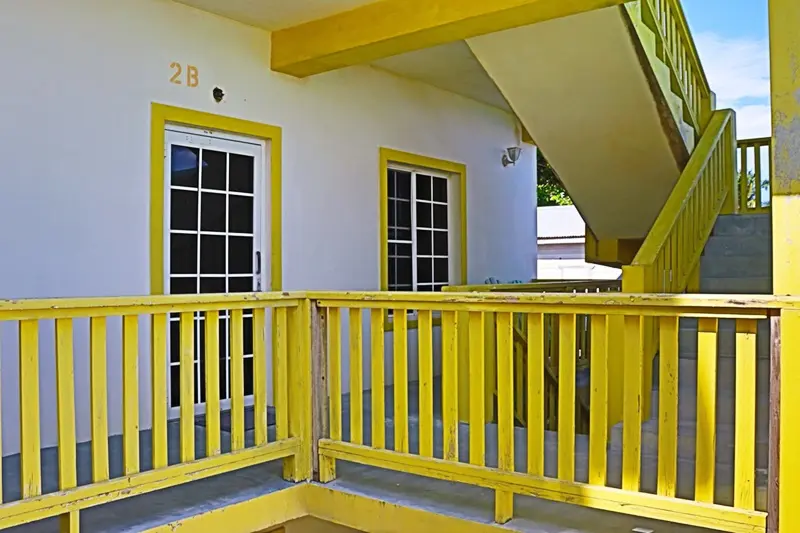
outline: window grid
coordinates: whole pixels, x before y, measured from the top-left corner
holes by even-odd
[[[450,282],[449,222],[448,179],[431,173],[389,167],[387,176],[388,228],[388,289],[392,291],[439,291]]]
[[[225,283],[223,292],[228,293],[232,290],[231,281],[242,280],[234,284],[238,290],[252,290],[254,275],[253,257],[256,249],[256,235],[255,170],[252,171],[252,192],[231,191],[231,153],[220,148],[186,147],[176,143],[171,146],[190,150],[196,153],[197,187],[173,184],[173,177],[170,172],[170,198],[172,203],[173,191],[186,191],[195,193],[197,197],[196,230],[173,229],[172,219],[169,226],[170,238],[174,235],[196,236],[195,274],[174,273],[170,265],[169,279],[184,280],[195,279],[194,293],[208,292],[203,285],[203,279]],[[203,313],[194,313],[194,368],[195,376],[194,399],[195,404],[205,403],[205,322]],[[228,312],[221,312],[219,337],[220,381],[220,400],[230,399],[230,325]],[[203,273],[203,236],[223,237],[224,241],[224,272]],[[203,230],[203,195],[219,195],[224,197],[224,231]],[[251,198],[251,232],[231,232],[230,217],[232,211],[230,197]],[[249,239],[251,251],[249,273],[231,273],[231,237]],[[213,183],[207,184],[204,170],[207,165],[205,159],[206,151],[225,156],[224,168],[225,180],[224,190],[215,189]],[[252,347],[253,317],[252,310],[245,310],[243,316],[243,328],[245,377],[252,374],[253,351]],[[172,353],[169,359],[170,379],[175,382],[173,375],[179,373],[179,314],[172,314],[169,319],[170,334],[173,338],[170,349]],[[177,408],[180,404],[180,398],[173,384],[170,405]],[[252,379],[244,379],[246,396],[252,393]],[[251,165],[255,165],[255,157],[236,154],[248,158]],[[171,217],[174,208],[171,204],[169,211]]]

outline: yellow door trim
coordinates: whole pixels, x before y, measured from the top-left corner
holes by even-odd
[[[432,170],[452,175],[459,183],[460,204],[459,208],[460,224],[460,280],[458,284],[465,285],[467,281],[467,169],[465,164],[392,149],[381,147],[380,152],[379,179],[379,242],[380,256],[379,289],[383,291],[388,291],[388,214],[387,210],[388,194],[386,179],[389,164],[393,163]]]
[[[269,161],[270,219],[270,286],[268,290],[276,291],[282,289],[282,213],[281,209],[282,157],[282,131],[280,127],[188,109],[153,103],[151,107],[151,153],[150,164],[151,183],[150,198],[150,254],[151,294],[157,295],[164,294],[164,162],[165,128],[168,124],[180,125],[240,135],[263,140],[268,144],[268,152],[265,158]]]

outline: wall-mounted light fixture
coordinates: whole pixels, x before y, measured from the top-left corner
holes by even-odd
[[[502,161],[503,166],[506,167],[510,165],[515,165],[519,159],[522,152],[522,148],[517,146],[518,147],[511,147],[506,149],[506,153],[503,154]]]

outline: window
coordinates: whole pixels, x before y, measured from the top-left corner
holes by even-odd
[[[239,140],[208,132],[169,127],[166,132],[165,195],[165,239],[166,245],[165,262],[166,292],[173,294],[230,293],[261,291],[262,254],[260,250],[261,238],[262,204],[258,201],[262,183],[264,145],[256,141]],[[170,408],[180,407],[179,336],[179,316],[175,314],[169,318],[169,374]],[[205,327],[203,313],[195,315],[194,339],[195,348],[195,404],[202,404],[205,400]],[[220,399],[230,399],[229,316],[224,311],[220,315],[219,345],[220,367]],[[245,311],[243,327],[245,395],[252,396],[253,350],[253,313]]]
[[[392,291],[439,291],[451,282],[450,237],[449,177],[428,171],[408,169],[390,164],[387,170],[388,258],[388,289]]]

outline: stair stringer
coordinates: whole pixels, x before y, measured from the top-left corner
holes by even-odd
[[[647,234],[674,186],[690,154],[685,141],[688,131],[683,122],[676,122],[675,116],[682,113],[682,103],[675,94],[663,95],[659,78],[668,83],[669,73],[663,63],[655,69],[655,36],[642,27],[640,37],[626,8],[617,6],[469,39],[467,43],[557,172],[579,211],[599,239],[641,239]]]

